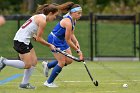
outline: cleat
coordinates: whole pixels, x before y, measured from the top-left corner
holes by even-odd
[[[26,84],[21,84],[20,83],[19,88],[24,89],[34,89],[36,88],[29,83]]]
[[[49,69],[47,65],[48,64],[48,60],[47,62],[45,61],[42,62],[42,63],[44,75],[47,77],[48,77]]]
[[[1,71],[1,70],[7,65],[2,62],[5,60],[7,59],[3,57],[0,57],[0,73]]]
[[[44,86],[46,86],[50,88],[54,88],[59,87],[57,85],[53,83],[53,82],[49,84],[47,81],[45,83],[44,81]]]

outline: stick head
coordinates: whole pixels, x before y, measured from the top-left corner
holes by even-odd
[[[98,82],[97,79],[94,83],[95,86],[98,86]]]

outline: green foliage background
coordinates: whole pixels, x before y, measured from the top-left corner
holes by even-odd
[[[90,12],[98,13],[111,14],[134,14],[139,13],[140,7],[140,0],[71,0],[73,2],[81,5],[83,9],[83,14],[88,14]],[[8,15],[11,14],[31,14],[35,12],[35,8],[36,9],[38,4],[51,3],[56,3],[61,4],[66,2],[70,0],[30,0],[31,1],[27,0],[0,0],[0,14]],[[34,4],[33,9],[34,7],[33,11],[29,10],[29,2],[31,5]],[[112,10],[113,8],[113,12]]]

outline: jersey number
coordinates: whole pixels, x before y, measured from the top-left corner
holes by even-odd
[[[22,26],[22,30],[23,29],[31,23],[33,21],[31,19],[27,20]]]

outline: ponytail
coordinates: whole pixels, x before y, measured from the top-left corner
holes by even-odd
[[[72,7],[74,4],[73,2],[66,2],[66,3],[59,5],[57,5],[57,7],[61,13],[65,13],[69,11]]]
[[[54,13],[58,12],[58,7],[57,9],[56,5],[50,4],[45,4],[43,5],[39,5],[36,11],[36,14],[42,14],[47,15],[51,12]]]
[[[42,14],[47,15],[51,12],[54,13],[58,12],[58,9],[60,13],[66,13],[70,11],[72,9],[76,7],[80,7],[80,5],[76,4],[75,4],[72,2],[67,2],[65,3],[60,5],[53,3],[54,4],[49,4],[39,5],[36,11],[36,14]]]
[[[43,9],[46,7],[48,7],[49,4],[46,4],[42,5],[38,5],[38,7],[36,11],[36,14],[41,14]]]

